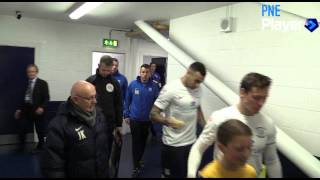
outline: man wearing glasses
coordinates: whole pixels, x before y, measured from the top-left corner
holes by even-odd
[[[105,116],[106,120],[110,125],[110,134],[108,144],[109,142],[109,153],[110,159],[117,159],[114,161],[110,162],[110,169],[117,170],[115,171],[110,172],[110,177],[113,178],[117,177],[117,173],[120,157],[117,155],[121,152],[112,151],[112,149],[118,149],[116,148],[112,148],[114,142],[119,146],[121,146],[122,140],[121,131],[123,116],[123,107],[122,92],[119,83],[112,76],[113,58],[107,55],[104,56],[102,56],[95,75],[91,76],[86,80],[95,86],[97,94],[97,104],[102,110]]]
[[[93,85],[85,81],[77,81],[72,87],[71,94],[67,101],[61,104],[55,118],[49,123],[47,138],[41,160],[41,165],[44,177],[53,178],[104,178],[109,177],[109,167],[108,162],[109,150],[108,143],[110,134],[108,124],[105,120],[104,115],[99,107],[96,108],[96,91]]]

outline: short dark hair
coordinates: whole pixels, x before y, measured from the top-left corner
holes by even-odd
[[[150,65],[151,66],[153,64],[158,65],[154,62],[150,62],[149,66]]]
[[[144,67],[144,68],[149,69],[150,69],[150,65],[148,64],[142,64],[140,67],[140,69]]]
[[[229,142],[230,143],[235,136],[243,136],[241,135],[248,136],[252,136],[252,132],[250,128],[245,124],[239,120],[235,119],[230,119],[228,120],[227,120],[220,125],[219,125],[217,133],[217,141],[226,146]]]
[[[39,71],[38,66],[35,64],[29,64],[26,69],[28,70],[30,67],[34,67],[38,73]]]
[[[118,59],[116,58],[112,58],[112,60],[118,63],[119,63]]]
[[[192,63],[189,67],[190,70],[191,68],[191,70],[199,72],[203,77],[206,75],[206,70],[205,65],[200,62],[196,62]]]
[[[111,56],[105,55],[101,57],[100,60],[100,64],[102,64],[102,63],[106,65],[107,66],[112,66],[113,64],[113,58]]]
[[[269,77],[255,72],[251,72],[244,76],[241,82],[240,88],[242,88],[247,92],[248,92],[253,88],[251,87],[256,87],[262,89],[263,89],[270,86],[272,81]]]

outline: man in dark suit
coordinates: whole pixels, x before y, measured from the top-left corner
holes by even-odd
[[[41,150],[43,145],[45,136],[46,124],[44,116],[46,106],[50,98],[49,95],[49,90],[47,82],[37,77],[38,73],[38,67],[34,64],[30,64],[27,68],[28,83],[26,84],[26,88],[25,92],[24,99],[20,106],[15,113],[15,118],[19,120],[20,130],[19,134],[20,142],[20,150],[24,150],[24,145],[26,134],[31,125],[32,129],[35,122],[36,132],[38,136],[39,142],[37,146],[37,150]]]

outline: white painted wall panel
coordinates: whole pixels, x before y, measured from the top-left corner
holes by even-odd
[[[140,60],[143,54],[167,55],[159,46],[154,43],[141,40],[133,40],[140,43],[131,43],[130,39],[125,37],[124,32],[112,31],[112,38],[119,40],[119,48],[108,48],[102,47],[102,38],[109,38],[109,33],[110,27],[96,26],[47,20],[30,18],[24,18],[19,21],[13,16],[0,16],[0,45],[5,45],[29,47],[35,47],[35,63],[40,67],[39,77],[48,80],[51,100],[56,101],[61,101],[66,99],[69,95],[71,86],[76,80],[85,79],[91,74],[92,58],[92,51],[104,52],[125,53],[126,60],[125,71],[123,73],[127,76],[129,81],[135,78],[138,69],[134,66],[140,66]]]
[[[273,83],[269,98],[263,111],[267,112],[275,121],[277,125],[290,135],[297,140],[314,155],[320,156],[320,148],[317,141],[319,135],[320,119],[319,109],[320,105],[320,70],[319,72],[320,62],[317,54],[320,50],[318,43],[320,40],[319,28],[312,33],[302,26],[300,30],[287,32],[267,29],[262,29],[261,3],[246,2],[244,3],[237,3],[228,7],[224,7],[203,12],[196,14],[175,19],[170,21],[170,39],[179,47],[187,52],[190,56],[206,64],[208,70],[221,80],[234,91],[238,92],[240,79],[246,74],[253,71],[262,73],[269,76],[273,79]],[[228,15],[228,14],[234,18],[234,23],[235,27],[233,32],[227,33],[220,32],[220,20]],[[272,17],[276,20],[286,22],[296,21],[297,22],[304,22],[303,18],[296,16],[294,12],[288,13],[281,10],[280,17]],[[281,9],[290,10],[294,11],[298,4],[281,3]],[[312,7],[309,3],[299,7],[305,7],[304,12],[308,12],[308,8],[313,11]],[[216,108],[209,106],[205,106],[207,113]],[[207,101],[214,102],[217,98],[213,98]],[[301,10],[297,14],[304,14]],[[220,100],[217,104],[221,104]]]

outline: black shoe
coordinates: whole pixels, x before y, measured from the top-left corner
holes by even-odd
[[[132,178],[138,178],[139,177],[141,172],[139,168],[135,168],[132,173]]]

